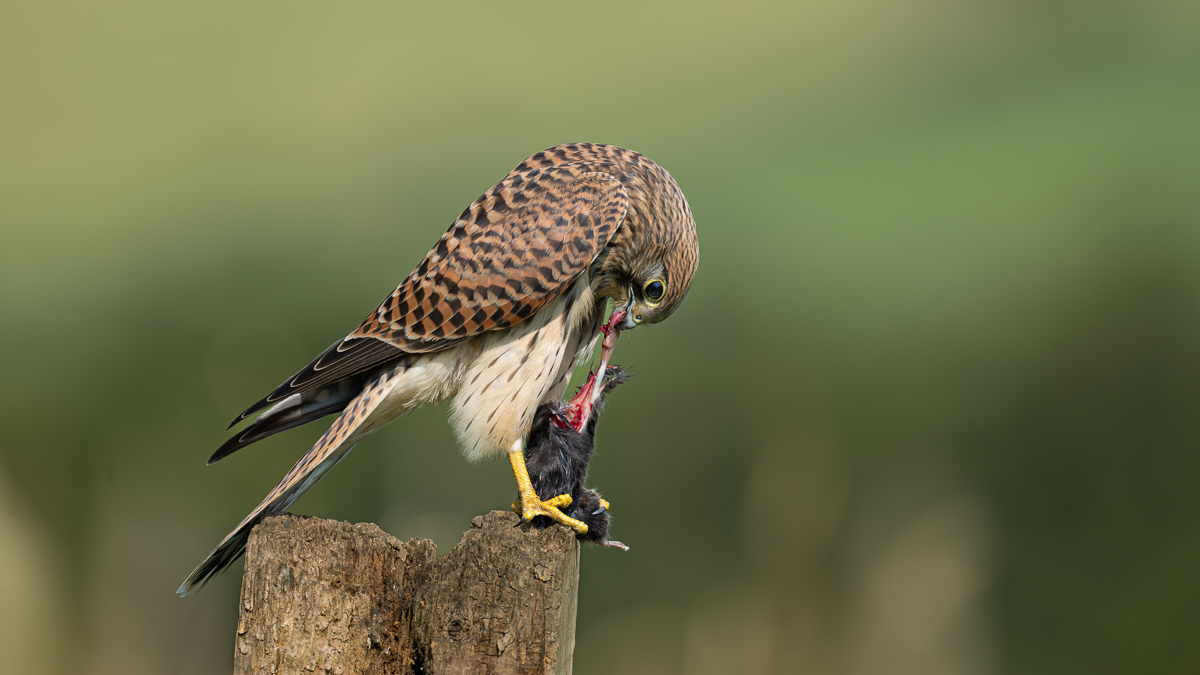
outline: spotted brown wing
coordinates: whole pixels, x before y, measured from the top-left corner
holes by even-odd
[[[407,352],[434,352],[464,338],[520,323],[563,292],[594,260],[616,232],[628,211],[628,197],[622,184],[610,174],[597,172],[578,163],[546,167],[521,167],[474,202],[459,217],[409,277],[348,338],[376,337]]]
[[[416,269],[354,332],[330,346],[315,360],[236,418],[231,427],[268,406],[294,395],[311,392],[409,354],[441,350],[462,339],[491,330],[507,328],[527,318],[563,292],[585,270],[608,243],[626,216],[629,199],[622,184],[610,174],[597,172],[577,163],[544,167],[527,162],[477,200],[460,215]]]

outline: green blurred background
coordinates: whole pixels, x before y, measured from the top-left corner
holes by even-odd
[[[703,262],[687,303],[668,323],[626,335],[614,359],[636,375],[609,403],[591,480],[614,504],[613,534],[633,551],[585,549],[575,665],[580,675],[775,673],[1180,673],[1200,671],[1200,3],[1193,1],[816,0],[802,3],[315,3],[8,2],[0,12],[0,645],[6,673],[227,673],[231,664],[241,563],[195,597],[179,600],[172,591],[221,537],[274,485],[326,425],[286,433],[205,469],[229,419],[356,325],[414,266],[460,210],[530,153],[558,143],[589,140],[637,149],[667,167],[688,195],[700,229]],[[399,537],[431,536],[445,552],[476,514],[507,505],[516,490],[505,461],[468,465],[458,453],[441,409],[426,409],[367,439],[292,511],[378,524]]]

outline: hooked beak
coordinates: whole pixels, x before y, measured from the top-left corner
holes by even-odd
[[[635,298],[631,290],[628,301],[619,311],[623,312],[624,316],[619,326],[623,330],[629,330],[639,325],[642,321],[640,317],[636,315],[633,310],[635,303]]]

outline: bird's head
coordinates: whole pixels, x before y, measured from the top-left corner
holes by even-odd
[[[614,300],[614,311],[626,310],[626,314],[620,328],[627,330],[644,323],[657,323],[671,315],[683,301],[695,276],[699,258],[699,250],[696,225],[684,195],[670,175],[660,167],[653,165],[655,170],[639,176],[642,180],[623,180],[629,194],[630,208],[622,227],[613,241],[612,251],[606,263],[608,293]]]
[[[666,250],[639,265],[633,267],[616,286],[613,294],[615,310],[625,309],[625,318],[620,327],[627,330],[644,323],[658,323],[674,312],[682,302],[687,293],[696,270],[698,250],[694,246],[690,251]]]

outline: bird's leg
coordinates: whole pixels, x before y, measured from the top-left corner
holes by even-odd
[[[538,516],[546,516],[557,522],[568,526],[580,534],[586,533],[588,528],[587,524],[563,514],[560,508],[570,505],[573,500],[569,494],[562,494],[545,501],[540,499],[533,487],[524,458],[524,440],[519,438],[507,452],[516,479],[520,497],[520,514],[525,521],[529,521]]]

